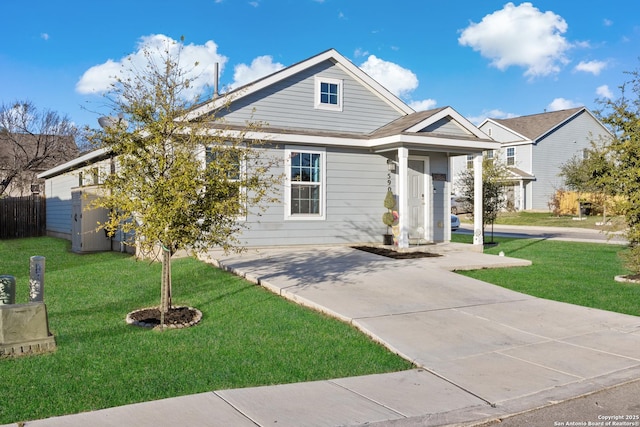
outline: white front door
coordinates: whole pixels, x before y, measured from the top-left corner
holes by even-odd
[[[425,215],[426,203],[425,182],[425,160],[408,158],[408,217],[409,239],[425,239]]]

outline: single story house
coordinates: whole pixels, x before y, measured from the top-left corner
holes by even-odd
[[[331,49],[194,107],[187,116],[187,120],[205,120],[209,116],[223,118],[225,129],[242,128],[248,120],[264,122],[255,137],[269,142],[269,154],[281,159],[280,171],[285,178],[279,193],[280,201],[271,205],[259,216],[249,212],[244,219],[249,227],[240,237],[246,246],[381,243],[386,229],[381,218],[385,210],[383,202],[389,187],[397,199],[398,225],[398,245],[403,248],[415,242],[445,242],[450,240],[451,156],[474,155],[480,159],[483,151],[496,149],[500,146],[450,106],[417,112],[336,51]],[[108,170],[111,160],[106,152],[101,150],[40,174],[46,181],[46,195],[52,201],[48,206],[48,230],[58,235],[71,237],[72,192],[81,190],[83,185],[100,184],[94,178],[100,174],[86,172],[92,168]]]

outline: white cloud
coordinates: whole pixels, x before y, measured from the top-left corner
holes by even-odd
[[[605,18],[603,21],[603,25],[607,27],[608,27],[613,25],[613,21],[609,19]]]
[[[607,67],[607,62],[603,61],[599,61],[593,60],[595,61],[587,61],[589,62],[581,61],[575,68],[576,71],[581,71],[591,73],[595,75],[599,75],[602,70]]]
[[[116,77],[125,78],[133,74],[135,69],[140,70],[148,63],[147,52],[153,60],[161,60],[166,48],[171,56],[176,57],[181,44],[169,37],[161,34],[142,36],[139,41],[135,52],[116,61],[109,59],[105,63],[93,66],[84,73],[76,85],[76,92],[83,94],[97,94],[109,91],[115,82]],[[207,41],[204,45],[184,44],[180,56],[180,63],[184,65],[184,70],[193,83],[190,89],[184,92],[185,98],[194,98],[203,93],[206,87],[214,85],[215,73],[215,63],[219,63],[221,71],[228,59],[217,52],[218,46],[212,41]]]
[[[555,98],[547,107],[546,111],[557,111],[562,110],[569,109],[581,106],[582,105],[573,101],[562,98]]]
[[[245,64],[239,64],[234,67],[234,82],[230,85],[230,89],[233,89],[254,81],[258,79],[267,76],[285,67],[282,64],[273,62],[273,58],[270,56],[261,56],[254,59],[249,66]]]
[[[409,102],[409,106],[415,110],[416,111],[424,111],[432,109],[437,105],[437,101],[433,99],[424,99],[426,100],[414,101]]]
[[[461,45],[470,47],[479,52],[484,57],[491,59],[491,64],[500,70],[504,70],[511,66],[525,67],[525,76],[533,77],[549,75],[559,72],[562,65],[568,63],[565,53],[572,45],[561,35],[567,31],[568,25],[562,17],[549,11],[543,13],[528,2],[516,6],[511,2],[506,4],[504,8],[484,17],[480,23],[472,23],[462,31],[458,41]]]
[[[600,85],[596,90],[596,94],[602,98],[613,99],[613,94],[608,85]]]
[[[498,109],[494,109],[490,110],[484,110],[477,116],[465,117],[475,125],[479,125],[487,119],[487,118],[500,119],[512,118],[517,116],[516,114],[504,112]]]
[[[371,54],[365,62],[360,65],[361,69],[378,82],[394,94],[400,97],[405,96],[417,88],[418,84],[418,78],[413,72],[394,63],[382,60]]]
[[[358,48],[354,51],[354,55],[356,58],[363,57],[369,55],[369,52],[366,50],[361,49],[363,48]]]
[[[40,37],[44,40],[47,41],[48,41],[50,37],[48,33],[41,33]]]

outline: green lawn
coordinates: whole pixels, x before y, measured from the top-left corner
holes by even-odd
[[[640,285],[620,283],[613,280],[616,275],[629,274],[624,268],[618,254],[624,247],[615,245],[557,241],[534,239],[512,239],[495,237],[499,245],[490,249],[486,249],[484,253],[497,254],[502,251],[508,256],[530,260],[534,263],[528,267],[477,270],[459,273],[507,288],[538,297],[638,316],[640,315]],[[453,241],[470,243],[473,236],[454,234]]]
[[[45,294],[50,327],[58,346],[56,353],[12,359],[0,359],[0,368],[4,392],[0,404],[0,424],[36,419],[212,390],[325,379],[397,371],[412,368],[411,364],[386,350],[346,324],[287,301],[242,279],[192,259],[178,259],[173,262],[174,304],[194,306],[204,312],[200,325],[182,330],[154,331],[126,325],[124,319],[129,311],[159,304],[160,265],[137,261],[123,254],[107,253],[80,255],[70,253],[69,241],[49,238],[0,241],[0,273],[17,276],[17,303],[28,302],[29,256],[42,255],[46,257]]]
[[[576,216],[556,216],[549,212],[534,212],[522,211],[520,212],[501,212],[495,222],[495,224],[508,225],[548,226],[579,228],[586,228],[610,231],[618,231],[624,229],[624,219],[621,217],[611,217],[607,218],[608,226],[597,225],[602,222],[602,216],[582,216],[583,220],[575,220]],[[469,223],[473,221],[468,213],[459,216],[461,221]],[[487,229],[490,229],[490,225],[487,225]]]

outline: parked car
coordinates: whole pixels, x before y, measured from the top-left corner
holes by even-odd
[[[469,212],[470,205],[465,198],[457,196],[451,196],[451,214],[457,215],[460,214]]]
[[[451,214],[451,230],[454,231],[459,229],[460,225],[460,221],[457,215]]]

